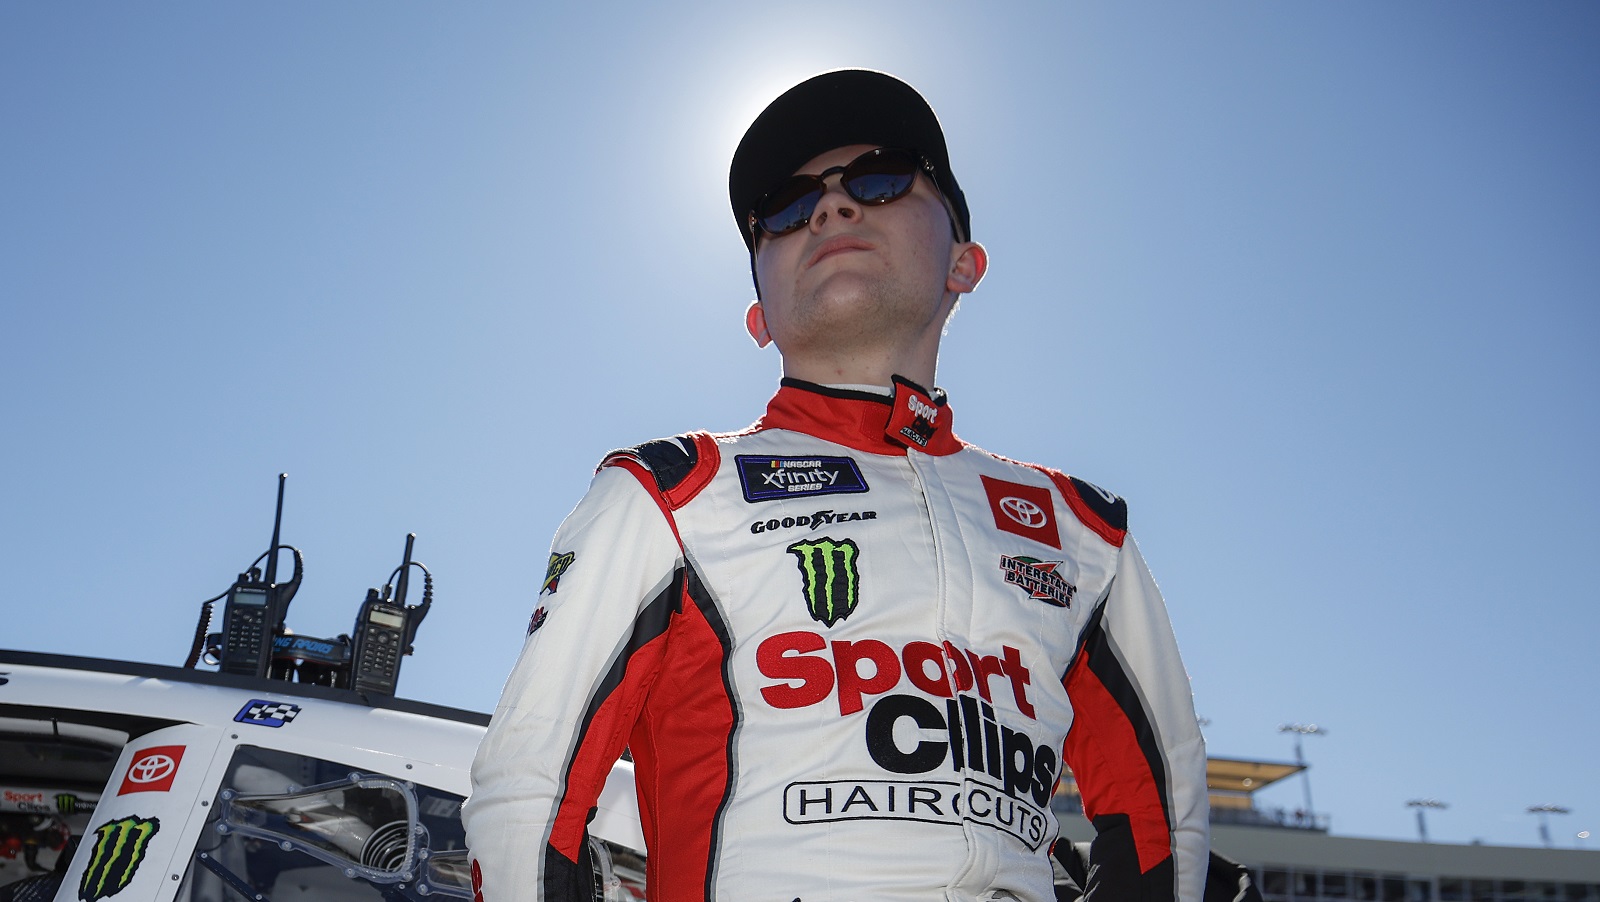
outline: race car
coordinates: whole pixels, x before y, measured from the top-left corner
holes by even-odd
[[[482,714],[354,690],[168,666],[0,650],[0,900],[149,900],[191,902],[472,898],[472,886],[459,807],[469,790],[468,766],[489,718]],[[621,760],[614,770],[590,829],[597,877],[608,902],[643,898],[643,847],[630,764]]]

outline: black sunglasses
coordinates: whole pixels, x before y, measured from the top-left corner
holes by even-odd
[[[896,148],[875,148],[860,155],[845,165],[831,167],[816,175],[795,175],[759,199],[748,215],[747,223],[753,239],[758,239],[761,231],[773,236],[781,236],[805,227],[826,190],[825,179],[837,173],[841,175],[841,186],[852,199],[865,205],[884,205],[910,194],[919,170],[932,178],[935,167],[925,157],[911,150]]]

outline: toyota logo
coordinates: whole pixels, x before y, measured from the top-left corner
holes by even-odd
[[[1047,524],[1047,517],[1045,511],[1033,502],[1023,498],[1012,496],[1002,498],[999,502],[999,507],[1008,518],[1025,527],[1037,529]]]
[[[136,761],[130,767],[126,778],[129,782],[137,784],[146,784],[163,780],[172,775],[178,764],[171,756],[163,754],[150,754]]]

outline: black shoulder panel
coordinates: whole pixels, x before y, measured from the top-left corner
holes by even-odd
[[[659,490],[664,494],[674,489],[686,479],[698,463],[699,454],[692,437],[687,434],[670,438],[654,440],[640,445],[611,452],[607,457],[607,461],[619,456],[634,458],[650,470]]]
[[[1077,477],[1069,476],[1070,481],[1087,507],[1107,524],[1117,530],[1127,531],[1127,511],[1126,502],[1121,498]]]

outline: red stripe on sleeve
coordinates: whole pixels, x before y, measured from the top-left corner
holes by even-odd
[[[1080,654],[1064,680],[1076,714],[1062,751],[1078,783],[1086,814],[1091,821],[1099,815],[1122,813],[1128,816],[1141,872],[1146,873],[1170,856],[1172,842],[1162,799],[1151,768],[1140,747],[1134,727],[1106,687],[1088,666],[1088,654]]]
[[[565,789],[552,825],[550,845],[569,860],[577,861],[582,848],[589,812],[595,805],[609,773],[625,747],[627,735],[644,701],[644,693],[660,669],[667,645],[667,633],[662,633],[634,651],[627,662],[621,682],[602,702],[585,728],[565,778]]]
[[[674,629],[672,656],[654,688],[631,738],[640,808],[649,852],[646,876],[652,899],[658,902],[702,902],[710,897],[709,878],[719,842],[718,823],[729,792],[731,739],[737,721],[722,673],[723,643],[698,607],[689,602]]]

